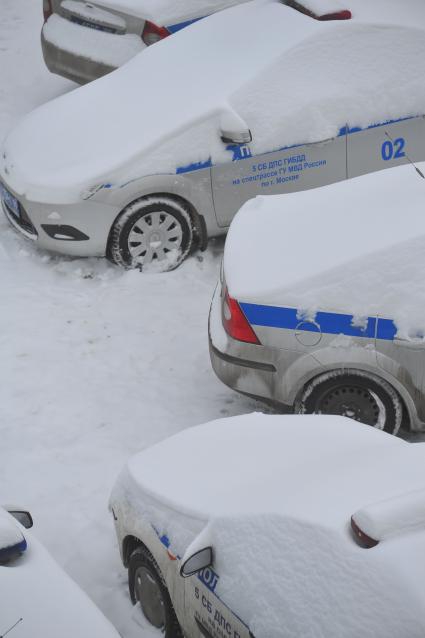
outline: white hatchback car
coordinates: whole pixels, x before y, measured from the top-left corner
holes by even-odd
[[[49,70],[80,83],[91,81],[117,68],[149,46],[188,26],[195,21],[209,14],[249,0],[187,0],[183,3],[178,3],[173,0],[98,0],[94,2],[83,0],[43,0],[44,22],[41,35],[41,40],[44,59]]]
[[[425,4],[414,0],[357,1],[352,19],[321,21],[296,11],[279,0],[254,0],[212,15],[149,48],[111,74],[59,98],[29,114],[7,137],[0,156],[0,177],[4,212],[15,229],[43,249],[76,256],[108,256],[120,266],[166,270],[177,266],[195,245],[205,247],[208,238],[225,233],[234,215],[245,202],[259,194],[275,194],[310,189],[417,159],[425,159],[425,121],[423,117],[425,93],[422,71],[416,61],[425,57],[425,27]]]
[[[0,507],[0,635],[18,638],[116,638],[120,636],[103,615],[75,583],[63,572],[41,544],[24,527],[32,527],[32,519],[28,512],[6,507],[14,517]]]
[[[285,411],[345,415],[396,435],[402,424],[414,431],[425,431],[425,288],[423,274],[425,270],[425,221],[423,210],[425,163],[417,165],[422,177],[410,166],[398,167],[310,191],[254,200],[245,205],[234,219],[227,237],[220,280],[212,302],[209,325],[210,352],[213,368],[220,379],[235,390],[277,404]]]
[[[147,619],[169,638],[254,638],[298,638],[306,636],[333,638],[422,638],[425,634],[425,500],[425,443],[412,444],[339,416],[269,416],[253,414],[216,421],[184,431],[130,458],[113,490],[110,501],[123,563],[128,568],[129,588],[133,603],[139,603]]]

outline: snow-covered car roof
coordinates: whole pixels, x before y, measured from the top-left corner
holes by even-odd
[[[319,310],[344,311],[359,318],[380,315],[394,320],[401,335],[420,334],[425,328],[423,309],[425,305],[425,221],[424,214],[425,180],[418,175],[413,166],[408,165],[389,169],[308,191],[268,197],[259,197],[246,203],[233,220],[227,238],[224,256],[224,272],[230,295],[241,301],[297,307],[311,317]],[[425,163],[419,163],[419,167],[425,175]]]
[[[241,4],[251,0],[99,0],[99,4],[106,7],[122,11],[125,13],[149,20],[157,24],[166,26],[205,16],[237,4]]]
[[[208,164],[229,161],[229,155],[219,135],[221,114],[234,108],[254,134],[250,147],[253,154],[289,145],[333,137],[347,123],[358,126],[420,113],[425,102],[425,87],[420,61],[425,58],[424,28],[406,26],[403,15],[415,16],[417,25],[425,24],[425,9],[415,0],[403,3],[398,11],[400,24],[396,27],[384,11],[373,18],[358,19],[330,22],[319,22],[283,5],[279,0],[255,0],[215,14],[149,48],[113,73],[41,107],[25,118],[7,138],[0,162],[0,171],[11,188],[35,201],[66,203],[104,183],[113,188],[129,180],[153,173],[175,172],[181,167],[203,162]],[[156,90],[146,90],[154,77]],[[355,1],[366,12],[364,0]]]
[[[123,487],[154,498],[157,503],[205,521],[215,518],[268,514],[297,518],[344,532],[351,515],[366,504],[425,487],[423,468],[425,449],[422,445],[414,446],[380,431],[339,416],[271,416],[256,413],[216,421],[188,429],[130,458],[121,478]],[[395,463],[400,470],[396,473],[392,472]]]

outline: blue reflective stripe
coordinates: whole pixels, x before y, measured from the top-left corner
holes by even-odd
[[[225,149],[233,154],[232,161],[241,161],[283,151],[319,144],[325,140],[318,140],[317,142],[309,143],[305,142],[278,148],[253,155],[248,144],[244,145],[227,145]],[[413,119],[417,119],[414,116],[385,121],[385,122],[372,124],[364,128],[358,127],[350,127],[345,126],[340,129],[337,135],[339,137],[354,133],[390,125],[396,123]],[[214,166],[211,159],[204,162],[196,162],[176,169],[176,174],[186,173],[206,168],[210,168]]]
[[[209,158],[209,159],[203,162],[199,162],[190,164],[186,166],[178,167],[177,166],[176,173],[177,174],[181,174],[190,172],[203,169],[206,168],[210,168],[212,165],[211,158]]]
[[[165,534],[160,537],[160,539],[161,543],[168,549],[170,546],[170,541],[167,535]]]
[[[378,327],[376,335],[377,338],[387,340],[393,340],[397,332],[397,329],[392,319],[383,319],[379,318],[378,321]]]
[[[400,122],[409,120],[414,118],[414,116],[410,116],[396,119],[392,119],[384,122],[371,124],[365,128],[360,127],[356,126],[351,127],[347,125],[341,128],[337,136],[343,136],[349,134],[356,133],[365,130],[367,130]]]
[[[355,337],[362,337],[371,339],[376,338],[392,341],[397,331],[394,322],[390,319],[379,319],[372,317],[367,318],[364,328],[353,325],[353,314],[348,314],[325,312],[317,312],[314,319],[315,323],[319,325],[323,334],[342,334]],[[240,303],[241,307],[250,324],[258,326],[281,328],[292,330],[296,329],[313,332],[318,330],[313,323],[303,323],[303,315],[293,308],[269,306],[246,303]]]
[[[200,20],[205,16],[201,16],[201,17],[186,21],[176,24],[168,26],[165,28],[172,34],[177,32],[182,29],[183,29]]]

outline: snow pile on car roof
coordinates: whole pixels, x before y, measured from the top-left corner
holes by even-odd
[[[270,416],[252,414],[213,422],[184,431],[142,452],[131,459],[115,486],[111,499],[113,508],[124,506],[120,513],[134,530],[132,521],[142,520],[155,528],[159,536],[167,540],[173,553],[186,556],[211,543],[214,549],[214,570],[220,578],[216,593],[250,628],[256,638],[312,636],[335,638],[362,636],[377,638],[421,637],[425,629],[425,621],[420,608],[424,563],[416,557],[425,555],[425,532],[387,541],[370,552],[359,548],[349,534],[350,516],[362,506],[423,487],[423,462],[425,450],[353,421],[335,416]]]
[[[215,592],[248,625],[255,638],[298,638],[303,636],[334,638],[398,638],[405,636],[411,638],[422,638],[425,631],[423,583],[425,539],[424,531],[395,539],[370,550],[361,549],[353,542],[346,542],[323,529],[295,519],[281,519],[271,514],[260,517],[224,519],[213,521],[200,539],[202,547],[210,543],[214,550],[214,571],[220,578]],[[301,472],[308,472],[307,466],[293,476],[292,483],[296,484]],[[337,483],[345,470],[341,461],[340,474],[333,480]],[[364,467],[359,459],[359,477]],[[200,549],[200,544],[194,543],[191,550]],[[338,498],[345,498],[342,488]]]
[[[186,430],[140,453],[129,460],[117,488],[139,493],[138,501],[146,501],[151,509],[155,502],[191,518],[204,522],[215,517],[269,513],[285,516],[298,517],[343,532],[351,514],[364,505],[364,499],[374,501],[393,496],[394,491],[412,490],[422,486],[423,468],[419,458],[412,460],[408,443],[338,416],[266,416],[262,414],[252,414],[217,421]],[[395,460],[406,467],[401,476],[381,478]],[[344,457],[344,475],[333,488],[328,484],[332,469],[338,469]],[[359,482],[358,460],[376,457]],[[308,469],[294,485],[292,479],[300,466]],[[367,490],[367,499],[364,490],[369,481],[374,485]],[[337,498],[343,485],[344,500]],[[152,523],[160,528],[160,522],[154,519]],[[160,467],[167,467],[167,472],[161,472]]]
[[[354,16],[352,20],[319,23],[325,27],[313,34],[306,34],[298,43],[289,45],[261,72],[235,91],[229,98],[230,103],[246,122],[252,133],[251,152],[257,153],[282,147],[328,139],[336,136],[345,125],[364,128],[371,124],[424,113],[425,85],[423,78],[425,55],[425,3],[411,2],[399,3],[397,12],[393,3],[388,11],[368,8],[364,0],[353,0]],[[411,24],[414,15],[416,19],[416,25]],[[410,14],[406,20],[404,13]]]
[[[122,11],[129,14],[151,21],[162,26],[170,26],[188,20],[199,18],[232,6],[238,4],[242,4],[250,0],[101,0],[102,6]]]
[[[416,0],[404,3],[399,10],[400,26],[396,26],[383,15],[374,23],[359,16],[356,20],[318,22],[274,0],[257,0],[217,13],[148,48],[115,72],[41,107],[28,116],[8,136],[0,162],[0,173],[11,188],[35,201],[60,204],[72,202],[104,183],[113,188],[146,175],[175,172],[188,166],[207,165],[231,161],[232,156],[220,138],[221,114],[233,108],[252,131],[251,153],[259,153],[301,143],[318,141],[337,135],[343,125],[362,126],[424,112],[425,97],[422,62],[425,58],[425,29],[405,26],[403,11],[415,14],[418,25],[425,25],[425,6],[420,10]]]
[[[385,170],[314,190],[269,197],[259,197],[243,206],[234,219],[227,237],[224,259],[225,275],[230,294],[240,301],[296,307],[304,316],[313,317],[318,310],[352,313],[358,319],[378,315],[393,319],[401,336],[425,335],[425,221],[424,212],[425,180],[409,165]],[[424,173],[425,165],[419,165]]]

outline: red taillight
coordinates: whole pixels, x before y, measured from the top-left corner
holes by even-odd
[[[317,19],[321,21],[342,20],[348,20],[352,18],[352,14],[351,11],[347,10],[343,10],[334,13],[326,14],[317,17]]]
[[[357,543],[361,546],[365,548],[372,548],[379,544],[379,541],[376,540],[365,534],[355,522],[353,517],[351,517],[351,528]]]
[[[245,316],[238,302],[229,296],[227,289],[225,292],[222,309],[222,319],[223,325],[227,333],[233,338],[240,341],[259,345],[261,344]]]
[[[151,22],[146,21],[142,35],[142,39],[147,46],[154,44],[159,41],[170,35],[170,32],[164,27],[160,27]]]
[[[43,0],[43,6],[44,22],[46,22],[53,12],[52,4],[52,0]]]

